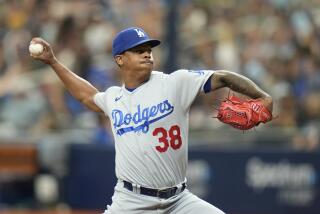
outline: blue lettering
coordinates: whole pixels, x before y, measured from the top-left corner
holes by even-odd
[[[158,108],[162,114],[165,110],[165,108],[164,103],[159,103],[158,106]]]
[[[126,114],[124,118],[124,122],[126,125],[130,124],[132,117],[133,116],[129,113],[127,114]]]
[[[152,106],[150,109],[150,117],[153,117],[157,115],[158,110],[157,106]]]
[[[115,128],[118,127],[120,127],[122,125],[123,121],[123,112],[119,110],[116,109],[112,111],[112,116],[114,123],[115,124],[113,124]]]
[[[143,108],[142,115],[142,119],[146,120],[145,121],[149,119],[149,108],[148,107],[144,109]]]
[[[165,104],[167,108],[165,108],[166,111],[170,111],[173,107],[169,102],[170,101],[166,100],[163,102]]]
[[[202,70],[190,70],[187,72],[191,72],[199,75],[203,75],[206,73]]]
[[[125,114],[121,110],[115,109],[112,112],[113,125],[115,129],[118,128],[120,129],[116,130],[116,134],[121,136],[122,135],[128,132],[134,131],[135,132],[141,131],[146,134],[149,130],[149,125],[167,116],[173,112],[174,108],[175,107],[171,105],[168,100],[165,100],[156,105],[142,109],[140,105],[137,106],[137,111],[133,114],[129,113]],[[134,126],[120,127],[123,125],[128,125],[132,122],[136,125],[137,125],[135,128]]]
[[[140,105],[138,105],[137,107],[137,111],[138,112],[134,113],[133,117],[133,121],[135,124],[139,124],[137,123],[141,122],[142,118],[141,117]]]

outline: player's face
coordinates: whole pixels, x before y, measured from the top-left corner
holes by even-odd
[[[128,67],[131,70],[140,71],[144,70],[145,71],[151,72],[153,68],[153,57],[152,53],[151,46],[147,44],[144,44],[130,49],[123,54],[123,59],[124,67]]]

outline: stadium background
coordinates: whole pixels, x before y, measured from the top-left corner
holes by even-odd
[[[201,96],[192,107],[190,118],[190,165],[188,175],[190,190],[231,214],[302,214],[320,212],[320,186],[319,182],[320,164],[319,140],[320,122],[320,4],[317,0],[113,0],[0,0],[0,213],[46,213],[46,209],[53,213],[69,213],[75,210],[85,213],[100,213],[110,201],[114,181],[114,149],[108,121],[100,115],[88,111],[70,96],[52,71],[46,66],[31,59],[28,53],[28,46],[32,37],[41,36],[51,43],[59,60],[101,90],[119,83],[119,76],[111,55],[112,39],[116,32],[128,26],[143,27],[150,35],[163,41],[162,45],[154,50],[156,69],[170,73],[178,68],[199,69],[226,69],[246,75],[274,97],[276,119],[268,124],[243,133],[228,127],[212,118],[215,114],[214,109],[227,94],[224,89],[205,97]]]

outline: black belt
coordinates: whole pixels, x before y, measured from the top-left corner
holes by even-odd
[[[174,187],[165,189],[158,190],[160,189],[154,189],[143,187],[139,187],[140,191],[140,195],[141,194],[149,196],[157,197],[165,199],[167,199],[177,194],[178,187]],[[124,185],[125,188],[131,191],[133,191],[133,184],[127,181],[123,181]],[[184,191],[186,187],[186,183],[184,183],[183,182],[180,193]]]

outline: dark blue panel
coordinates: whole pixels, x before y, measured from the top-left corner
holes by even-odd
[[[104,210],[107,204],[111,204],[111,199],[116,182],[114,162],[115,157],[114,150],[102,145],[71,145],[69,153],[69,172],[65,182],[64,189],[67,203],[73,208],[82,209],[95,209]]]
[[[210,181],[210,190],[205,199],[228,213],[253,213],[251,214],[266,213],[292,214],[299,213],[320,213],[320,199],[319,195],[320,191],[319,179],[320,165],[320,157],[319,153],[302,153],[286,151],[230,151],[226,152],[222,151],[192,151],[189,156],[190,163],[194,160],[201,160],[206,162],[210,167],[211,174]]]
[[[191,190],[202,185],[205,189],[201,194],[195,193],[207,201],[215,205],[227,213],[246,214],[320,214],[320,187],[319,183],[320,163],[320,153],[308,153],[279,150],[251,150],[231,151],[199,149],[189,151],[189,156],[191,173],[188,182]],[[114,150],[107,147],[96,145],[74,145],[70,146],[69,174],[65,183],[66,200],[73,208],[82,209],[94,209],[103,210],[107,204],[110,204],[114,186],[116,182],[114,164]]]

